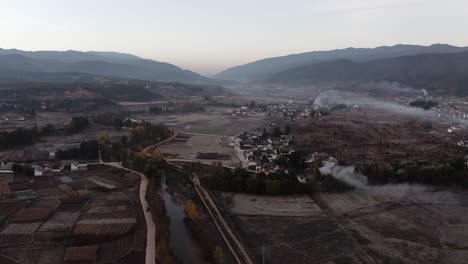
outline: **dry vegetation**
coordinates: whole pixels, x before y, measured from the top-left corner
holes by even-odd
[[[466,136],[465,132],[460,131],[453,134],[447,132],[449,125],[426,121],[410,117],[383,112],[373,109],[354,109],[350,112],[344,113],[334,113],[330,115],[317,118],[312,118],[307,121],[302,121],[291,126],[293,131],[293,137],[297,148],[310,152],[322,152],[327,153],[349,164],[360,164],[369,162],[388,163],[396,159],[401,160],[413,160],[430,163],[434,161],[447,160],[465,156],[462,147],[457,146],[457,142]]]

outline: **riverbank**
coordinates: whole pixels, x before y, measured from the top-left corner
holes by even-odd
[[[165,173],[166,179],[162,186],[164,190],[162,188],[167,208],[171,218],[171,230],[175,229],[170,238],[177,241],[174,246],[174,254],[179,257],[178,251],[187,261],[181,261],[185,263],[237,263],[225,244],[210,216],[198,196],[190,179],[184,174],[171,168],[166,168]],[[185,241],[181,244],[181,240]],[[186,249],[190,246],[190,250]]]
[[[148,203],[148,211],[152,218],[152,220],[158,228],[158,232],[154,233],[154,237],[153,244],[151,250],[155,252],[153,260],[157,263],[166,263],[164,264],[178,263],[177,260],[171,251],[170,242],[170,218],[168,217],[164,199],[163,199],[158,190],[159,188],[158,183],[154,179],[148,180],[145,199]]]

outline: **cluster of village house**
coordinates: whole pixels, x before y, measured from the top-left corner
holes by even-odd
[[[31,165],[31,166],[34,170],[34,177],[49,176],[55,173],[60,172],[64,170],[65,166],[70,166],[69,169],[71,172],[78,171],[86,171],[87,169],[87,164],[71,163],[67,164],[63,164],[60,168],[56,169],[53,169],[46,165],[32,164]],[[2,162],[0,165],[0,178],[9,175],[14,175],[13,166],[15,163],[11,162],[5,163]]]
[[[276,104],[270,105],[263,107],[255,107],[243,106],[240,108],[233,111],[232,116],[253,116],[251,117],[268,116],[282,118],[288,117],[292,120],[297,120],[301,118],[311,116],[311,111],[308,103],[301,104],[297,103],[291,103],[289,104]]]
[[[277,158],[283,155],[288,155],[293,152],[291,135],[282,135],[278,138],[273,138],[260,133],[250,132],[242,132],[235,137],[235,141],[234,150],[244,166],[250,170],[269,172],[279,171],[280,169],[276,162]]]
[[[263,134],[251,132],[242,132],[234,138],[234,150],[242,162],[244,167],[253,171],[268,173],[281,171],[288,172],[287,169],[280,167],[277,162],[278,158],[283,155],[287,156],[294,152],[294,149],[292,145],[292,139],[290,135],[283,135],[278,138],[274,138],[266,136]],[[305,162],[307,167],[317,159],[321,162],[320,165],[327,163],[334,164],[338,163],[335,158],[325,153],[319,153],[315,152],[307,155],[305,158]],[[298,181],[305,184],[311,177],[307,170],[296,175]]]
[[[3,163],[3,161],[0,165],[0,196],[2,200],[5,197],[12,197],[19,201],[34,200],[39,198],[38,194],[33,190],[30,184],[34,180],[30,178],[19,178],[19,179],[15,176],[14,167],[14,162]],[[73,163],[69,164],[64,164],[61,168],[57,169],[53,169],[46,165],[32,164],[31,165],[34,171],[34,178],[39,177],[47,177],[55,175],[62,175],[62,171],[66,168],[64,167],[70,165],[69,169],[73,172],[80,171],[87,171],[87,164],[82,164]]]

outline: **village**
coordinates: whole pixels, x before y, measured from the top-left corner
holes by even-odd
[[[266,128],[264,133],[244,132],[235,137],[235,143],[234,150],[242,162],[244,167],[248,168],[250,170],[269,172],[279,171],[281,168],[276,162],[281,155],[288,155],[295,151],[294,150],[291,144],[293,139],[288,135],[282,135],[278,138],[269,137]]]
[[[281,104],[269,104],[265,106],[257,106],[253,100],[248,106],[243,106],[238,109],[232,110],[232,116],[263,117],[282,118],[289,121],[298,120],[301,118],[310,116],[311,112],[310,106],[310,102],[295,102],[291,101],[287,103]]]

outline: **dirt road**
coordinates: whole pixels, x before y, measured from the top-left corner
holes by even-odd
[[[155,234],[156,228],[150,211],[148,210],[149,206],[146,200],[146,192],[148,184],[148,180],[145,175],[136,171],[125,168],[120,163],[116,162],[102,163],[100,164],[105,164],[111,166],[127,170],[136,173],[141,176],[140,189],[139,194],[143,212],[145,217],[147,228],[147,234],[146,251],[145,264],[156,264],[155,257]]]
[[[139,173],[141,177],[140,190],[140,199],[145,217],[147,225],[147,235],[146,254],[146,258],[145,263],[150,264],[155,264],[155,224],[152,218],[150,211],[148,210],[149,206],[146,200],[146,192],[148,184],[147,178],[143,174]]]

